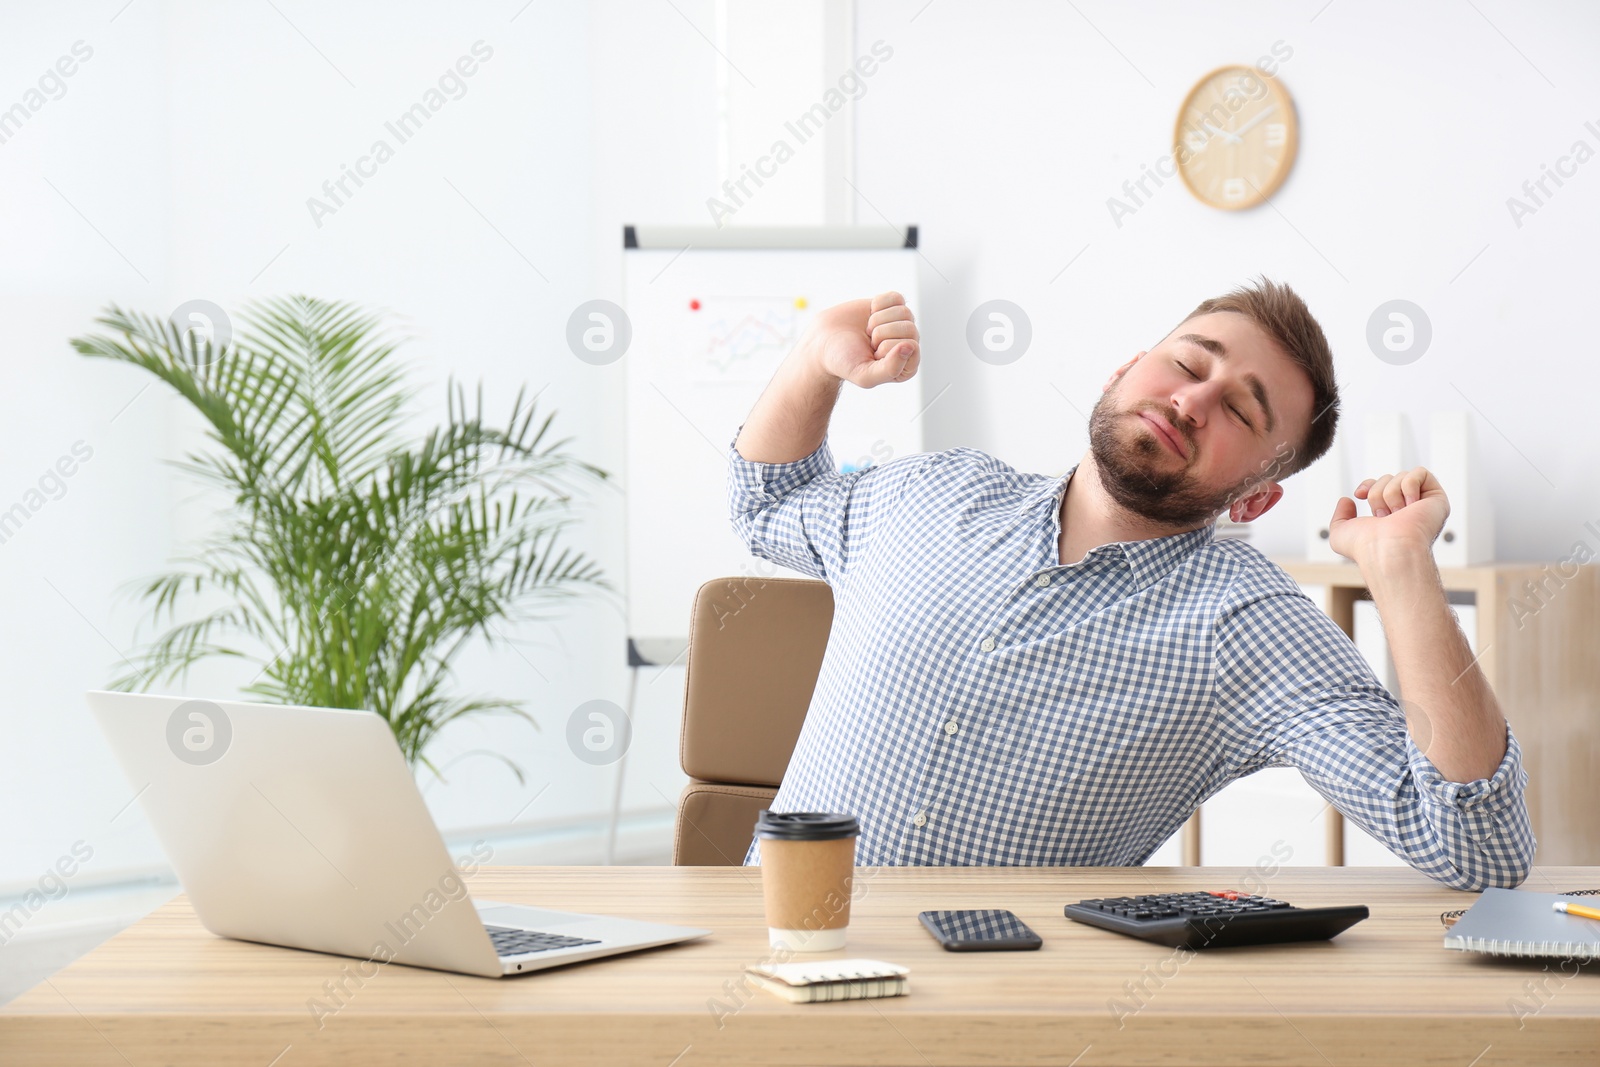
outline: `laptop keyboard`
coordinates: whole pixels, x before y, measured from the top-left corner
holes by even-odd
[[[598,939],[591,939],[513,928],[485,925],[498,956],[505,957],[563,948],[600,943]]]

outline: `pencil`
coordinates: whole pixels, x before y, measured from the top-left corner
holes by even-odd
[[[1572,904],[1565,901],[1555,901],[1552,906],[1554,911],[1592,919],[1600,919],[1600,910],[1576,904]]]

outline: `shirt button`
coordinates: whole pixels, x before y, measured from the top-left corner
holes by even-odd
[[[980,645],[981,650],[985,652],[990,652],[994,650],[996,646],[995,641],[991,638],[985,638]]]
[[[1041,574],[1036,579],[1036,585],[1040,587],[1046,587],[1052,584],[1052,579],[1050,575],[1046,574]]]
[[[944,729],[947,734],[952,735],[956,734],[958,731],[958,723],[954,720],[950,720],[944,724]]]
[[[923,827],[928,821],[925,813],[919,812],[914,816],[912,821],[916,827]]]

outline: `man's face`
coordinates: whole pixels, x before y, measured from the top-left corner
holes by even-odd
[[[1106,489],[1121,505],[1149,520],[1175,526],[1195,526],[1242,500],[1244,521],[1256,517],[1276,500],[1279,492],[1270,477],[1293,461],[1311,423],[1312,387],[1305,375],[1261,329],[1241,314],[1222,312],[1193,317],[1177,328],[1154,349],[1141,354],[1118,370],[1090,415],[1090,448]]]

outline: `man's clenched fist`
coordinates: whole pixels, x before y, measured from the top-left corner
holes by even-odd
[[[900,294],[890,291],[873,298],[845,302],[819,312],[800,341],[821,370],[833,377],[849,381],[862,388],[871,388],[886,382],[908,380],[915,375],[920,359],[920,338],[911,311]]]
[[[1336,552],[1360,564],[1372,563],[1374,552],[1385,550],[1397,552],[1413,549],[1416,555],[1431,556],[1431,546],[1442,530],[1450,512],[1448,499],[1436,476],[1425,467],[1416,467],[1398,474],[1365,479],[1355,488],[1354,497],[1368,501],[1372,515],[1359,518],[1355,502],[1348,496],[1337,500],[1330,524],[1330,546]]]

